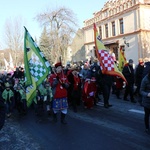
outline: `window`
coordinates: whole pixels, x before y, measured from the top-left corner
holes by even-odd
[[[107,11],[106,10],[104,13],[105,19],[108,15]]]
[[[115,26],[115,22],[113,20],[112,25],[112,36],[115,36],[116,34]]]
[[[119,20],[120,24],[120,34],[124,34],[124,29],[123,18],[122,18]]]
[[[108,36],[108,24],[105,24],[105,35],[107,39]]]
[[[100,25],[99,30],[99,34],[102,40],[102,27]]]

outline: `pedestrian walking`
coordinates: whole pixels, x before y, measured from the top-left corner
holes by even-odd
[[[79,70],[77,66],[73,66],[71,69],[71,71],[67,76],[69,82],[68,95],[70,100],[70,104],[73,108],[73,111],[76,112],[77,112],[77,105],[78,107],[81,103],[81,80],[79,76]]]
[[[115,90],[116,88],[115,92],[117,99],[121,99],[120,94],[121,96],[121,91],[123,88],[124,82],[122,78],[118,76],[116,76],[115,75],[114,80]]]
[[[85,81],[85,82],[82,92],[82,98],[84,106],[84,108],[88,108],[89,109],[93,108],[96,94],[97,90],[96,81],[95,77],[93,77],[90,79],[87,78]]]
[[[49,82],[45,82],[44,88],[45,86],[44,92],[45,90],[44,99],[44,104],[46,111],[49,116],[51,116],[52,112],[52,104],[53,96],[51,87]]]
[[[112,85],[114,81],[114,77],[110,75],[104,74],[102,74],[101,79],[102,77],[101,81],[102,93],[103,94],[104,106],[106,108],[112,107],[112,104],[109,103],[110,93],[111,93]]]
[[[5,115],[6,109],[4,103],[4,101],[2,97],[3,87],[2,86],[2,82],[0,79],[0,131],[4,125],[5,121]]]
[[[61,62],[59,62],[55,64],[56,72],[50,76],[49,81],[52,88],[53,94],[53,100],[52,104],[53,112],[53,122],[57,122],[57,115],[60,110],[61,112],[61,123],[63,124],[67,124],[66,120],[65,119],[67,112],[68,105],[67,96],[67,88],[69,87],[69,83],[67,79],[67,76],[64,74],[63,69]]]
[[[150,115],[150,70],[149,73],[143,78],[141,83],[140,92],[142,96],[142,104],[144,108],[144,116],[145,130],[147,133],[150,133],[149,119]]]
[[[5,85],[6,89],[2,92],[2,98],[4,99],[4,103],[6,108],[6,113],[7,117],[10,117],[12,113],[14,106],[14,94],[12,90],[11,91],[9,83],[6,83]]]
[[[130,96],[130,100],[132,103],[136,103],[136,101],[134,99],[134,82],[135,84],[134,77],[134,73],[133,64],[133,60],[131,59],[129,59],[129,63],[127,64],[123,67],[123,71],[122,72],[127,81],[126,87],[125,88],[124,99],[125,101],[129,101],[127,98],[129,94]]]
[[[142,100],[141,96],[140,91],[141,82],[143,77],[142,78],[144,67],[144,63],[143,59],[139,59],[139,62],[135,70],[135,82],[136,88],[134,94],[135,95],[137,95],[138,99],[138,103],[139,101],[140,105],[142,105],[142,101],[140,100]]]
[[[16,94],[15,92],[16,96],[17,107],[19,114],[20,115],[22,116],[27,114],[27,108],[26,93],[24,89],[23,90],[20,84],[17,85]]]

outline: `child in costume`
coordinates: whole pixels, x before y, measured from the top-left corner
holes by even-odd
[[[92,79],[86,79],[85,82],[84,87],[82,93],[82,98],[84,106],[84,107],[89,109],[93,108],[95,97],[95,96],[97,89],[96,82],[94,81],[96,81],[94,77],[90,78]]]
[[[54,96],[52,104],[53,112],[53,122],[57,122],[57,114],[60,110],[61,112],[61,123],[63,124],[67,124],[66,120],[65,122],[65,117],[67,113],[68,104],[67,97],[67,88],[69,87],[69,83],[65,74],[64,74],[62,65],[59,61],[59,63],[55,64],[56,72],[50,76],[49,81],[52,88],[53,94],[53,98]]]
[[[27,107],[26,94],[25,90],[21,88],[23,87],[20,86],[20,84],[17,85],[16,93],[17,97],[16,95],[17,99],[17,108],[20,115],[26,115],[27,111]]]
[[[7,117],[10,117],[14,106],[14,94],[12,90],[11,91],[9,83],[6,83],[5,86],[6,88],[5,89],[2,93],[2,98],[4,99],[4,103],[6,107],[6,113]]]

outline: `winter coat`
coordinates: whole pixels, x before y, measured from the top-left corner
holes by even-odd
[[[150,109],[150,97],[146,96],[148,95],[149,92],[150,94],[150,78],[147,74],[143,79],[141,83],[140,92],[142,96],[142,102],[143,106]]]
[[[81,77],[85,80],[87,78],[89,71],[89,69],[82,69],[79,74],[80,74]]]
[[[1,130],[4,124],[5,120],[5,106],[3,100],[0,100],[0,130]]]
[[[141,83],[143,76],[144,64],[143,66],[139,64],[138,65],[135,71],[135,81],[136,85],[142,84]]]
[[[6,103],[8,98],[9,100],[10,101],[11,101],[10,98],[14,96],[14,94],[12,90],[11,89],[8,91],[5,89],[2,94],[2,96]],[[7,97],[8,95],[9,93],[9,98]]]
[[[124,67],[122,72],[128,83],[129,84],[134,84],[134,71],[133,66],[128,65],[124,66]]]
[[[69,89],[70,87],[71,91],[76,90],[81,90],[81,80],[78,74],[78,77],[74,77],[74,76],[71,71],[70,73],[67,77],[68,80],[70,84],[69,85]]]
[[[87,76],[87,78],[92,79],[90,78],[95,77],[96,79],[96,76],[98,72],[98,71],[100,68],[100,66],[99,66],[95,64],[96,65],[92,65],[88,71]]]
[[[69,83],[67,78],[66,75],[65,75],[61,73],[62,74],[59,74],[55,75],[57,74],[52,74],[49,79],[50,85],[51,85],[54,99],[62,98],[67,97],[67,88],[69,87]],[[57,78],[58,76],[59,80]]]
[[[4,102],[2,96],[2,92],[0,90],[0,130],[1,130],[4,124],[5,120],[5,110],[6,112]]]
[[[147,75],[150,70],[150,62],[145,62],[144,68],[143,72],[142,77],[143,78]]]

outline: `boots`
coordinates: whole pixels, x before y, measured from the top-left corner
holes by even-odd
[[[67,124],[67,121],[66,123],[65,118],[66,114],[62,113],[61,114],[61,123],[63,124]]]
[[[56,123],[57,121],[57,113],[53,113],[53,122]]]

